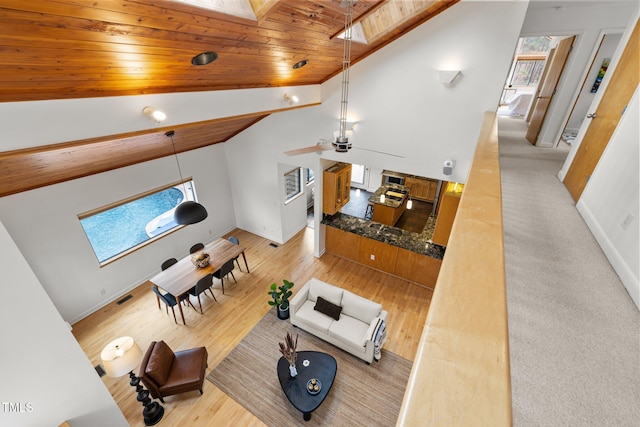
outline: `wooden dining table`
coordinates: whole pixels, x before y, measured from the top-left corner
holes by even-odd
[[[171,294],[179,301],[181,296],[186,293],[196,285],[197,281],[208,274],[212,274],[220,269],[224,263],[242,255],[247,271],[250,273],[245,253],[245,248],[226,239],[219,238],[205,246],[204,251],[209,254],[210,258],[209,264],[202,268],[196,267],[191,260],[191,256],[184,257],[175,264],[150,279],[151,283]],[[184,324],[186,325],[182,305],[179,303],[178,305],[182,318]]]

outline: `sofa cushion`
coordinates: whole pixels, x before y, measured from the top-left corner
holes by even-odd
[[[365,345],[366,341],[373,341],[375,332],[381,319],[381,318],[376,316],[372,321],[369,326],[365,335],[363,339],[363,345]]]
[[[174,353],[164,341],[158,341],[155,345],[149,358],[149,360],[145,369],[145,373],[159,386],[164,385],[167,381],[174,357]]]
[[[315,305],[313,301],[307,300],[296,313],[295,318],[296,324],[304,328],[306,327],[321,331],[328,334],[329,327],[334,320],[331,318],[319,312],[314,310]]]
[[[382,305],[347,291],[345,291],[342,300],[342,313],[360,320],[366,323],[369,325],[374,317],[378,316],[382,309]]]
[[[364,351],[363,337],[365,336],[370,325],[357,319],[344,315],[346,316],[341,316],[340,322],[333,322],[329,328],[329,334],[334,338],[351,346],[362,346]]]
[[[308,298],[316,303],[318,295],[322,297],[326,300],[336,305],[341,305],[343,293],[343,289],[342,289],[319,280],[315,278],[309,279],[309,291]]]
[[[333,304],[322,297],[318,296],[314,310],[318,311],[336,320],[340,320],[340,314],[342,310],[341,306]]]

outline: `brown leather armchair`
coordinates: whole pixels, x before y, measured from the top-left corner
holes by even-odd
[[[162,403],[164,397],[194,390],[199,390],[202,395],[208,354],[205,347],[201,347],[180,351],[174,353],[164,341],[154,341],[150,345],[141,362],[139,376],[146,387],[154,398],[159,398]]]

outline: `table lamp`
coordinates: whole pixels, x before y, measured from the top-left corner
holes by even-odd
[[[140,378],[135,375],[133,371],[140,363],[143,355],[141,349],[133,339],[127,336],[116,339],[109,343],[101,352],[101,358],[106,374],[111,377],[120,377],[128,373],[130,378],[130,385],[136,387],[137,399],[144,407],[143,414],[145,425],[149,426],[157,424],[162,418],[164,413],[164,409],[158,402],[153,402],[149,397],[149,391],[144,389],[140,382]]]

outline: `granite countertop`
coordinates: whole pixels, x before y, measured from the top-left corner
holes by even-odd
[[[394,184],[385,184],[380,187],[370,196],[368,202],[388,206],[393,208],[397,208],[401,206],[404,201],[407,197],[409,190],[408,188],[402,185]],[[386,193],[389,192],[400,194],[399,200],[395,199]],[[380,195],[385,194],[385,202],[380,202]]]
[[[376,222],[348,215],[339,212],[332,216],[327,216],[323,219],[322,223],[339,229],[379,241],[395,246],[438,259],[443,259],[445,248],[439,245],[431,243],[430,240],[433,230],[431,226],[426,226],[422,233],[416,233],[389,226]]]

